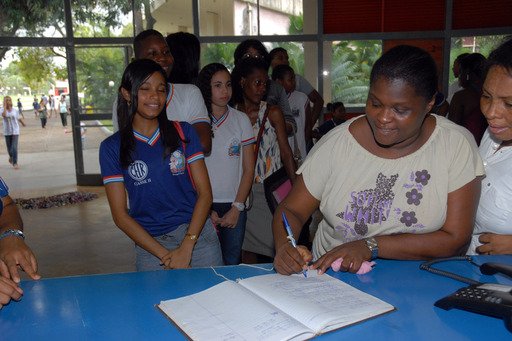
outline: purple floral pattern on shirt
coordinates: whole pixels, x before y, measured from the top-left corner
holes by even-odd
[[[423,170],[421,171],[416,171],[415,173],[416,179],[415,177],[415,182],[420,183],[424,186],[426,186],[427,185],[430,178],[431,177],[427,170]]]
[[[406,192],[407,204],[416,206],[420,205],[423,198],[422,192],[425,186],[427,186],[431,177],[431,176],[427,170],[423,170],[419,171],[412,171],[409,178],[410,182],[403,185],[405,189],[406,188],[411,190]],[[414,210],[410,209],[409,211],[404,210],[403,212],[396,212],[400,216],[400,222],[404,224],[408,229],[412,228],[411,233],[417,230],[425,227],[423,224],[419,223]]]
[[[372,229],[376,228],[392,218],[391,224],[401,225],[403,233],[416,233],[425,228],[417,216],[417,210],[422,203],[425,195],[424,190],[429,184],[431,176],[427,170],[411,170],[408,177],[401,181],[400,186],[406,189],[405,194],[400,194],[406,196],[405,201],[400,200],[401,206],[393,206],[395,195],[393,189],[399,178],[399,174],[387,175],[379,173],[376,179],[374,188],[358,190],[352,191],[344,210],[336,214],[340,219],[334,228],[340,239],[344,242],[348,242],[358,240],[367,235]]]
[[[346,222],[350,222],[354,223],[354,231],[360,236],[365,236],[368,232],[368,224],[378,224],[388,219],[395,195],[392,189],[398,178],[397,174],[388,177],[381,173],[379,173],[376,180],[376,184],[375,188],[351,192],[351,200],[343,212],[339,212],[338,216]]]
[[[411,212],[405,211],[402,214],[402,218],[399,220],[408,227],[411,227],[412,225],[417,223],[418,221],[415,215],[417,214],[415,212]]]
[[[406,193],[407,201],[407,203],[411,205],[413,204],[417,206],[419,205],[422,198],[423,198],[423,194],[419,193],[417,189],[412,189],[411,191]]]

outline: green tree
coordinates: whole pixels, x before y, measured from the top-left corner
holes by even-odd
[[[116,91],[116,87],[109,86],[111,81],[118,85],[124,69],[124,56],[122,48],[116,47],[102,47],[100,48],[81,48],[76,50],[77,61],[81,61],[77,65],[77,69],[78,91],[84,93],[84,104],[89,105],[101,109],[111,109]]]
[[[26,84],[34,91],[47,93],[51,86],[50,80],[54,79],[53,75],[55,74],[54,70],[56,67],[53,59],[54,55],[53,51],[49,48],[26,47],[17,49],[16,53],[18,60],[13,62],[13,63],[17,68],[18,73]]]
[[[204,45],[201,60],[201,65],[204,66],[214,62],[224,64],[231,72],[234,67],[234,52],[238,44],[236,43],[210,43]]]
[[[331,92],[333,101],[340,101],[350,105],[364,105],[367,95],[370,75],[372,66],[381,54],[381,41],[343,41],[333,45],[332,62],[331,72],[332,84]]]
[[[65,36],[64,13],[64,0],[2,0],[0,3],[0,36],[17,36],[40,37],[51,28],[55,31],[54,36]],[[92,25],[94,32],[99,31],[95,28],[113,27],[117,27],[121,25],[121,16],[127,14],[132,10],[131,5],[131,1],[121,0],[91,0],[87,1],[77,0],[72,0],[73,18],[75,26],[86,24]],[[149,9],[149,0],[136,0],[136,12],[140,14],[140,8],[143,7]],[[0,60],[2,60],[10,47],[0,47]]]

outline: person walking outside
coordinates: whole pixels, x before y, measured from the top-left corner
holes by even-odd
[[[41,121],[41,125],[43,129],[46,129],[47,120],[48,116],[46,105],[44,105],[44,101],[41,98],[39,112],[39,117]]]
[[[62,95],[60,100],[59,103],[59,111],[61,119],[62,124],[65,130],[65,133],[67,130],[67,116],[69,113],[69,108],[66,100],[66,96],[64,95]]]
[[[23,110],[23,108],[20,98],[18,98],[17,103],[18,111],[21,117],[24,119]]]
[[[15,169],[18,169],[18,154],[17,150],[18,146],[18,141],[20,130],[18,122],[21,122],[23,126],[25,124],[20,118],[17,108],[13,108],[11,96],[4,96],[3,109],[0,109],[0,113],[3,119],[3,132],[5,137],[7,149],[9,157],[9,163],[12,164]]]

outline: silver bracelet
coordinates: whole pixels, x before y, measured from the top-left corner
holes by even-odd
[[[23,239],[25,239],[25,237],[22,231],[17,229],[11,229],[7,230],[1,234],[0,235],[0,240],[4,238],[12,235],[13,236],[20,237]]]

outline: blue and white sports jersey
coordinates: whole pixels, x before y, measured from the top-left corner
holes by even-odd
[[[6,184],[0,176],[0,198],[2,198],[8,195],[8,188]],[[2,214],[3,208],[3,203],[0,199],[0,215]]]
[[[190,222],[197,199],[197,194],[192,184],[186,165],[204,158],[199,139],[193,127],[188,123],[180,122],[185,138],[188,142],[183,151],[183,144],[174,152],[164,158],[164,148],[159,129],[150,138],[134,131],[136,144],[132,164],[126,169],[121,169],[120,156],[120,136],[118,132],[103,141],[100,146],[100,164],[104,185],[116,182],[124,182],[128,195],[130,209],[129,214],[154,237],[170,232],[182,224]]]

